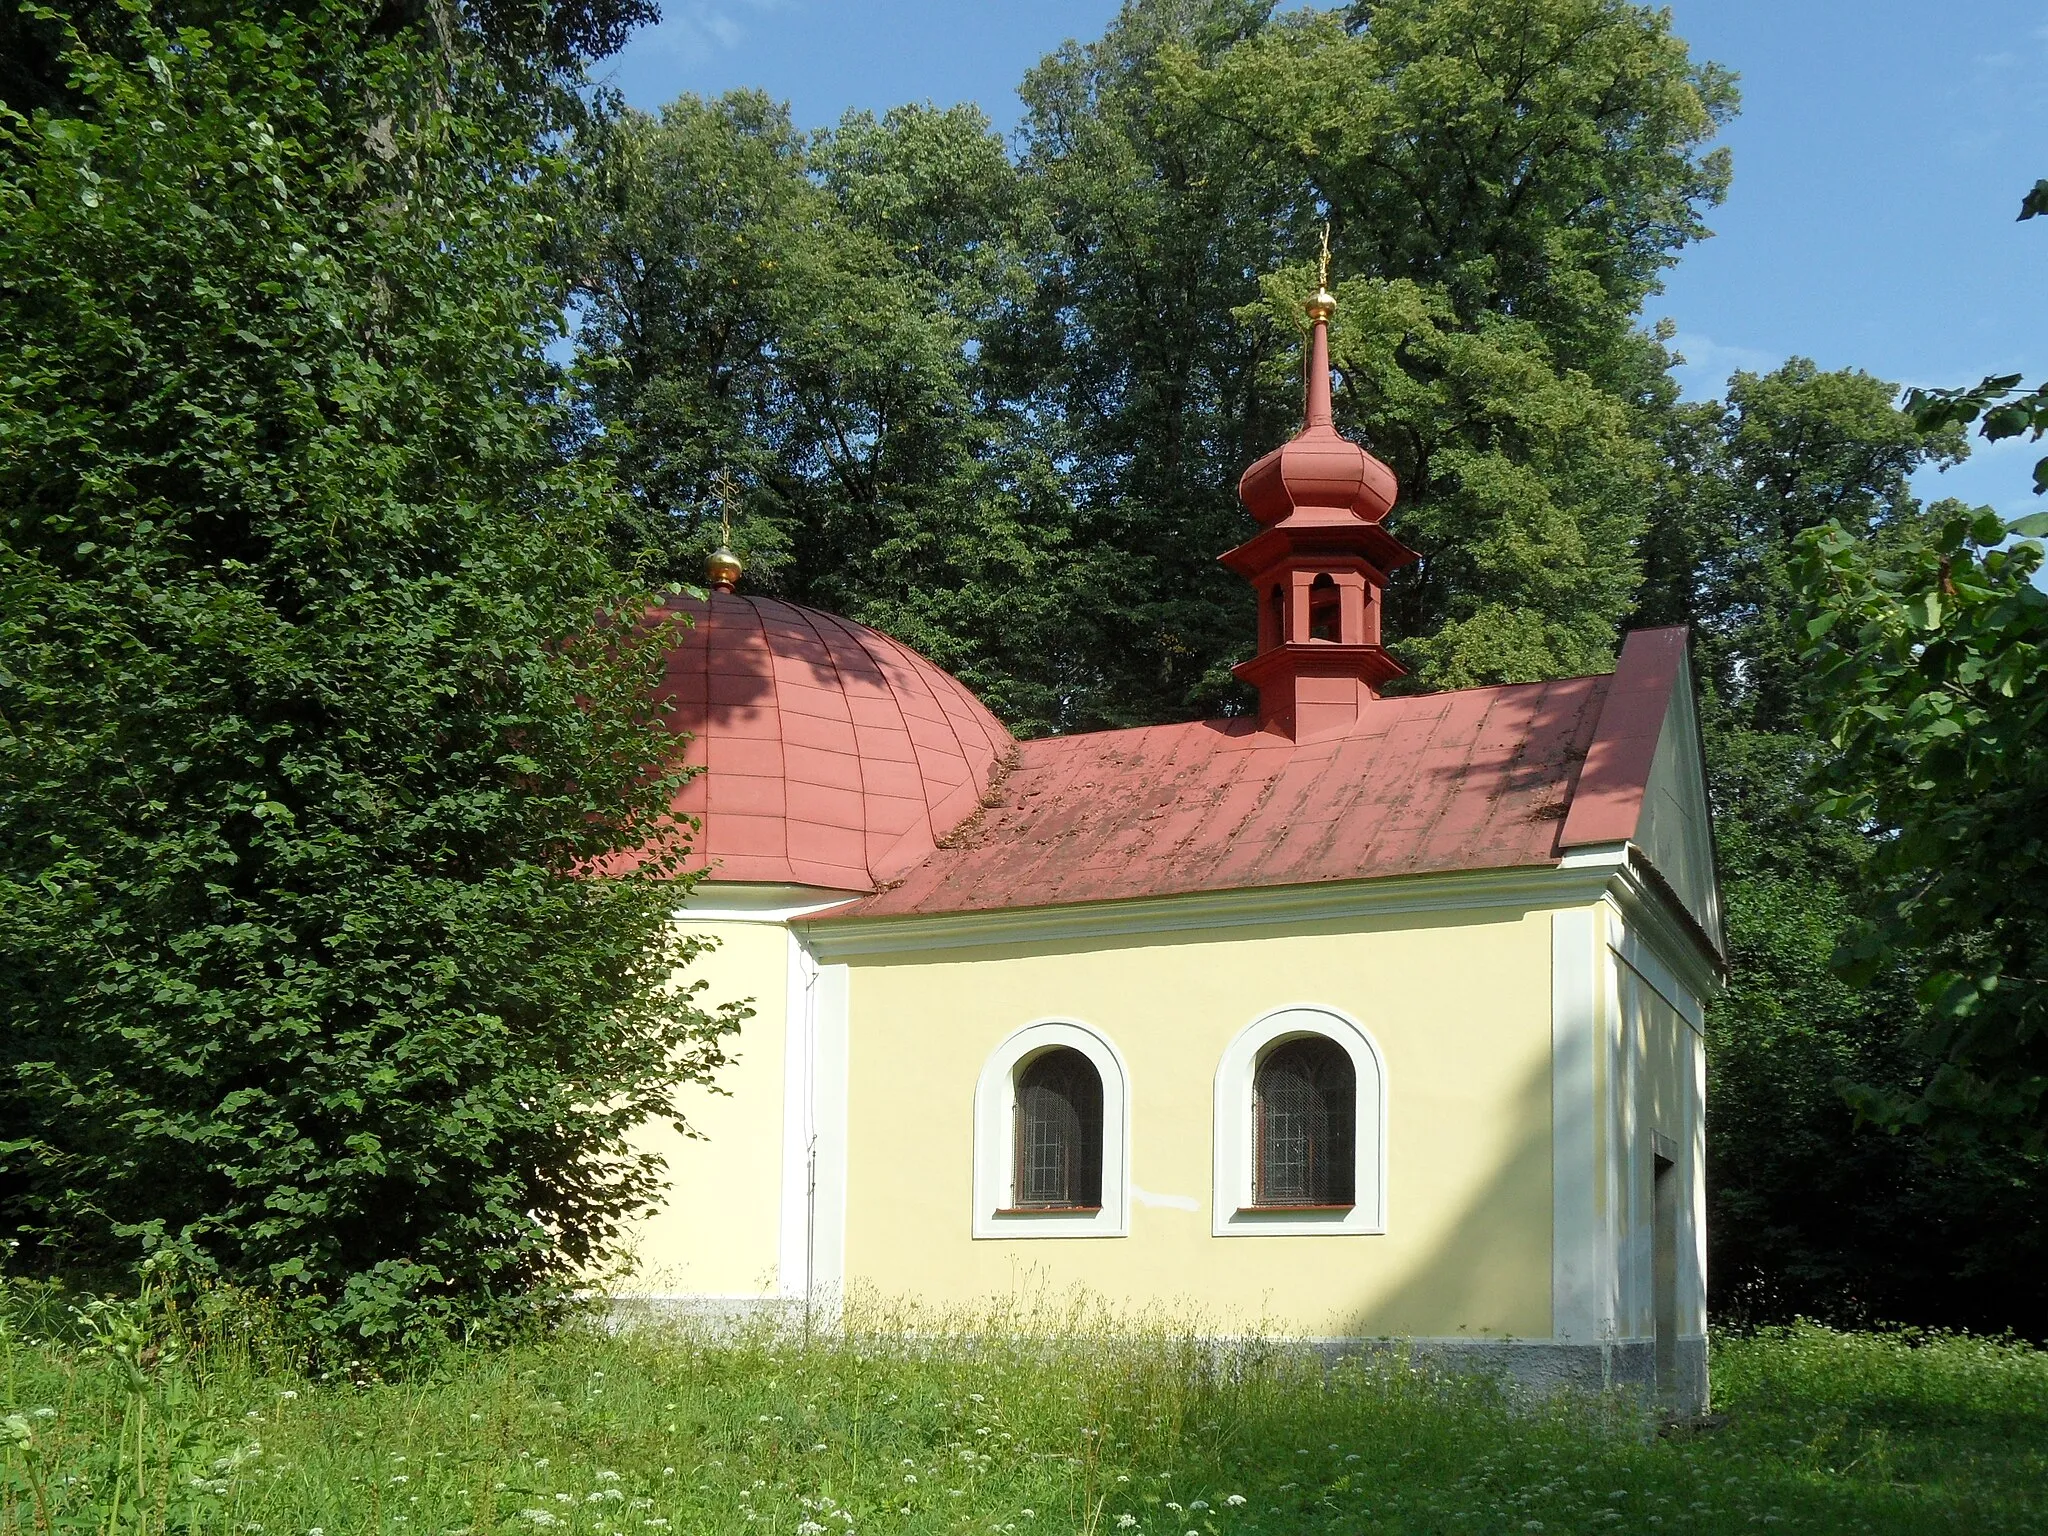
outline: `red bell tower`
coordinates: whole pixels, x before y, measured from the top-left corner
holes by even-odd
[[[1240,499],[1262,528],[1253,538],[1221,556],[1221,562],[1247,579],[1259,596],[1258,650],[1233,673],[1259,690],[1261,727],[1303,741],[1341,733],[1354,724],[1385,683],[1405,673],[1381,645],[1381,601],[1389,572],[1418,558],[1381,526],[1399,492],[1389,466],[1335,432],[1332,416],[1327,324],[1337,302],[1327,289],[1327,252],[1322,285],[1305,307],[1312,323],[1305,426],[1293,439],[1254,462],[1238,483]]]

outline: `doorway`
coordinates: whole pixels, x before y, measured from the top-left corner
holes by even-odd
[[[1653,1183],[1654,1219],[1652,1263],[1655,1393],[1659,1404],[1670,1405],[1677,1401],[1678,1267],[1679,1183],[1675,1159],[1655,1153]]]

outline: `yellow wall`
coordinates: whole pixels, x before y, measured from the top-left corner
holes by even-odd
[[[785,1011],[790,938],[782,924],[691,920],[687,929],[720,941],[686,968],[680,979],[707,981],[706,1005],[751,997],[754,1014],[725,1046],[732,1061],[716,1076],[724,1096],[696,1086],[686,1090],[677,1107],[704,1139],[685,1139],[665,1124],[642,1126],[635,1145],[659,1151],[667,1162],[670,1188],[664,1208],[638,1226],[633,1236],[636,1271],[624,1291],[638,1294],[760,1297],[776,1291],[782,1148],[781,1144]]]
[[[851,980],[846,1278],[850,1285],[945,1303],[1080,1285],[1125,1305],[1166,1304],[1222,1330],[1255,1324],[1304,1333],[1547,1337],[1551,1333],[1550,912],[1406,915],[1381,922],[1151,935],[853,961]],[[1211,1236],[1212,1110],[1216,1064],[1230,1041],[1258,1016],[1294,1002],[1331,1005],[1357,1018],[1378,1042],[1389,1087],[1386,1235]],[[975,1239],[970,1236],[973,1094],[984,1059],[1012,1031],[1041,1018],[1070,1018],[1095,1028],[1120,1050],[1131,1077],[1133,1186],[1156,1195],[1193,1197],[1193,1211],[1134,1202],[1127,1238]]]

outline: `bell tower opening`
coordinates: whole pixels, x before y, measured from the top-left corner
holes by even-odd
[[[1320,642],[1337,643],[1341,641],[1341,606],[1339,593],[1333,578],[1327,573],[1318,574],[1309,588],[1309,639]]]

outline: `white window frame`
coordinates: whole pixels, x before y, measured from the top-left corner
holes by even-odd
[[[1040,1019],[1024,1026],[1005,1039],[985,1061],[975,1090],[974,1117],[972,1236],[976,1239],[1019,1239],[1126,1236],[1129,1230],[1130,1092],[1128,1075],[1122,1057],[1107,1038],[1089,1026],[1069,1019]],[[1058,1046],[1074,1049],[1087,1058],[1101,1076],[1103,1095],[1102,1205],[1093,1213],[1019,1212],[1014,1207],[1016,1074],[1033,1057]]]
[[[1383,1235],[1386,1230],[1386,1161],[1387,1087],[1383,1059],[1377,1045],[1363,1025],[1349,1015],[1328,1005],[1305,1003],[1276,1008],[1254,1020],[1231,1043],[1220,1061],[1215,1081],[1212,1234],[1219,1237],[1326,1235]],[[1354,1144],[1354,1204],[1347,1209],[1322,1212],[1283,1211],[1261,1212],[1254,1207],[1256,1147],[1254,1085],[1258,1062],[1270,1049],[1289,1040],[1309,1036],[1327,1037],[1347,1052],[1355,1070],[1358,1097]]]

